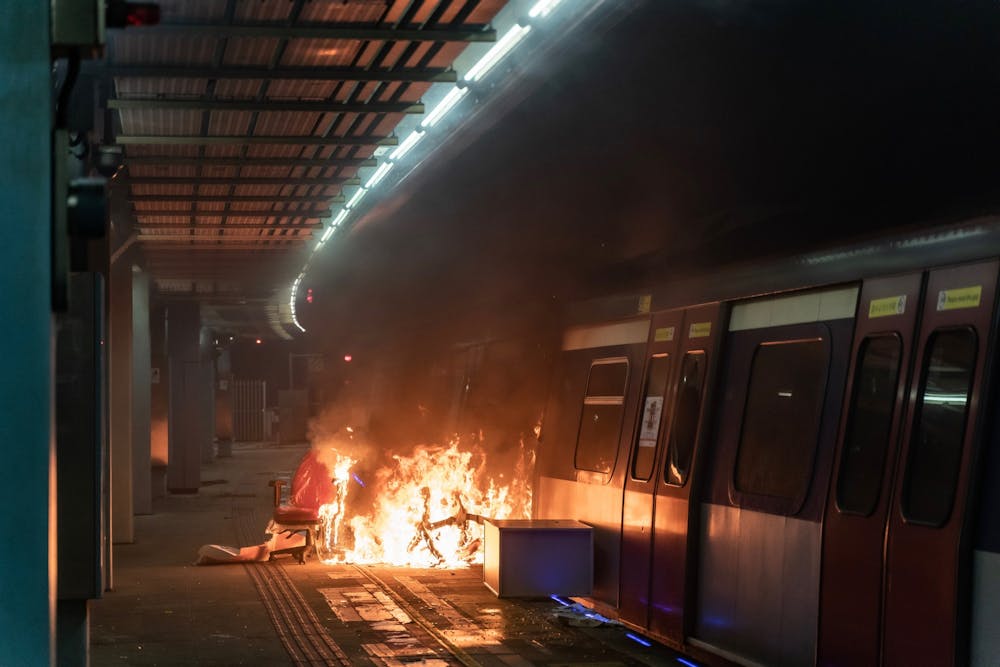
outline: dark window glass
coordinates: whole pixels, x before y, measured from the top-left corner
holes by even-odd
[[[977,352],[977,335],[972,329],[946,329],[933,332],[927,344],[920,391],[908,457],[903,496],[903,513],[908,521],[938,526],[946,522],[951,512],[959,471],[968,412],[968,401],[971,389]]]
[[[623,360],[619,362],[607,363],[595,362],[590,371],[586,393],[587,397],[616,396],[623,396],[625,392],[628,367],[627,363]]]
[[[624,409],[624,398],[628,369],[627,360],[622,359],[595,361],[591,367],[582,413],[575,457],[575,464],[578,469],[606,473],[610,473],[614,466]]]
[[[804,497],[809,487],[814,451],[817,445],[829,356],[826,344],[819,338],[814,339],[762,344],[757,348],[752,366],[741,438],[736,460],[735,487],[740,492],[794,500]]]
[[[655,455],[662,419],[665,395],[669,373],[669,355],[656,355],[650,361],[643,397],[643,410],[631,467],[633,478],[645,481],[651,478]]]
[[[673,422],[669,442],[668,454],[664,472],[666,483],[678,486],[683,485],[687,479],[696,438],[701,408],[701,398],[706,369],[706,354],[702,351],[691,351],[686,353],[683,359]]]
[[[866,338],[860,347],[837,485],[837,504],[840,511],[867,515],[874,511],[879,498],[898,383],[902,345],[900,339],[893,334]]]

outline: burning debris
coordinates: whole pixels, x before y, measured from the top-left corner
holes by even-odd
[[[353,468],[357,462],[350,454],[340,451],[347,443],[323,444],[320,459],[334,463],[332,480],[336,490],[336,499],[319,509],[323,522],[318,549],[321,558],[328,563],[379,563],[403,566],[456,568],[482,561],[482,517],[505,518],[530,518],[532,497],[529,483],[535,455],[521,442],[510,483],[504,483],[504,475],[491,476],[488,471],[486,451],[479,440],[466,446],[456,438],[447,446],[416,446],[409,455],[394,455],[389,463],[377,469],[366,484]]]

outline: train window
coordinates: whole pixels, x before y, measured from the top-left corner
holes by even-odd
[[[689,351],[684,356],[675,407],[674,419],[669,441],[668,456],[664,469],[664,476],[666,483],[680,487],[686,482],[693,453],[701,409],[701,399],[706,370],[706,354],[702,351]]]
[[[808,490],[814,453],[818,438],[829,356],[828,347],[821,338],[765,343],[758,346],[752,364],[741,437],[737,453],[734,483],[737,490],[744,493],[794,500],[804,498]]]
[[[933,332],[927,344],[904,482],[902,505],[903,514],[907,521],[935,526],[943,525],[950,516],[958,478],[967,421],[969,396],[971,391],[977,353],[977,335],[973,329],[943,329]]]
[[[669,355],[654,355],[650,360],[642,402],[643,410],[635,447],[634,447],[631,468],[631,474],[634,479],[648,481],[652,475],[655,455],[662,419],[667,383],[669,375]]]
[[[837,484],[837,507],[842,512],[868,516],[874,511],[879,498],[897,390],[902,348],[901,340],[897,335],[888,334],[867,337],[860,346]]]
[[[575,457],[576,469],[605,473],[610,473],[614,465],[624,410],[624,400],[628,371],[628,361],[622,358],[595,360],[590,370],[583,407]]]

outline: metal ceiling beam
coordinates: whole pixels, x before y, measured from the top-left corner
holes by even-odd
[[[119,179],[131,185],[220,185],[231,186],[236,185],[319,186],[360,185],[360,179],[356,177],[303,178],[287,177],[276,178],[236,177],[218,178],[193,176],[189,177],[137,177],[127,176]]]
[[[142,109],[173,110],[221,111],[246,111],[263,112],[267,111],[290,112],[320,112],[395,113],[418,114],[424,113],[424,105],[420,103],[370,102],[352,102],[348,103],[319,101],[298,101],[232,100],[164,99],[107,99],[107,109],[129,110]]]
[[[213,224],[192,225],[186,224],[140,224],[133,227],[140,232],[151,230],[174,230],[179,231],[200,230],[204,231],[223,230],[300,230],[305,231],[323,229],[323,223],[281,224],[242,224],[238,223],[229,225]]]
[[[215,67],[141,64],[137,65],[112,65],[101,68],[101,72],[116,77],[147,77],[215,79],[264,80],[356,81],[415,82],[457,82],[457,73],[453,70],[402,69],[398,70],[351,68],[299,67],[284,67],[272,69],[253,67],[235,67],[231,66]]]
[[[150,202],[154,201],[169,202],[210,202],[225,203],[258,202],[288,203],[292,202],[305,203],[338,203],[344,201],[344,195],[316,196],[284,196],[280,195],[266,196],[243,196],[179,195],[128,195],[127,200],[133,202]],[[230,211],[230,215],[239,213]]]
[[[228,145],[261,144],[341,146],[351,145],[358,146],[398,146],[398,136],[378,137],[324,137],[312,135],[242,136],[158,135],[118,135],[114,141],[120,145]]]
[[[132,212],[136,217],[149,216],[194,217],[230,217],[234,216],[251,217],[288,217],[321,218],[331,216],[331,209],[326,209],[315,211],[276,211],[268,209],[256,209],[241,211],[228,210],[218,211],[208,211],[202,210],[190,211],[186,210],[182,211],[159,209],[155,210],[133,210]]]
[[[161,23],[157,25],[144,26],[141,31],[143,37],[159,35],[181,34],[187,36],[200,35],[214,38],[231,37],[253,37],[391,41],[468,42],[496,42],[496,30],[476,27],[436,29],[405,29],[358,27],[337,23],[301,23],[289,26],[271,23],[256,24],[180,23]]]
[[[319,158],[315,159],[297,158],[216,158],[183,157],[167,156],[125,156],[125,162],[127,166],[155,165],[203,166],[207,167],[222,166],[234,166],[313,167],[375,167],[379,163],[373,158]]]

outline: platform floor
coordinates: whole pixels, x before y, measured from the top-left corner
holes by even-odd
[[[190,496],[170,496],[154,501],[154,515],[136,517],[136,543],[115,546],[115,589],[91,605],[91,665],[363,665],[562,666],[677,665],[680,655],[652,641],[648,647],[629,638],[623,627],[591,618],[578,608],[566,607],[553,600],[500,600],[483,585],[481,566],[462,570],[419,569],[344,565],[329,566],[311,558],[302,566],[286,555],[271,563],[193,566],[199,545],[210,543],[238,546],[259,543],[270,512],[273,496],[267,480],[291,474],[305,449],[237,445],[233,456],[203,466],[201,493]]]

